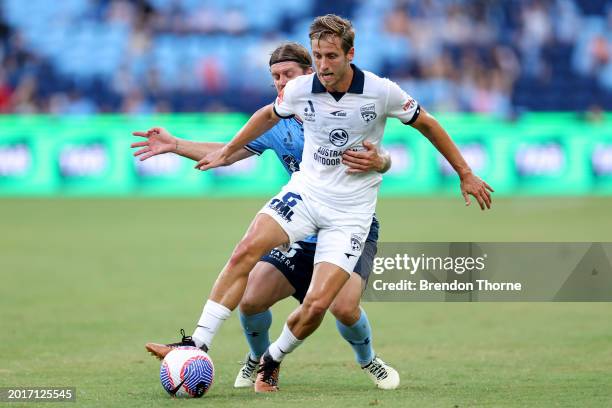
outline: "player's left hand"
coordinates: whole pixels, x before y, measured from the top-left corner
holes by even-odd
[[[210,169],[230,165],[229,157],[226,146],[222,148],[208,154],[204,157],[195,165],[195,169],[205,171]]]
[[[469,195],[472,195],[478,202],[481,208],[481,210],[490,209],[492,201],[490,192],[494,192],[493,188],[484,181],[472,173],[470,173],[461,178],[461,191],[464,198],[466,206],[470,206],[471,202]]]
[[[363,145],[366,150],[362,151],[346,150],[342,156],[342,163],[349,167],[346,172],[349,174],[356,174],[374,171],[380,172],[386,167],[386,161],[384,156],[379,153],[377,148],[370,141],[364,141]]]

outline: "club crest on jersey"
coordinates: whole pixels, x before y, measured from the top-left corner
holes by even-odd
[[[375,111],[375,104],[373,103],[369,103],[371,104],[367,104],[360,107],[360,111],[362,119],[367,123],[375,119],[376,119],[377,115]]]
[[[307,100],[307,105],[304,109],[304,113],[302,118],[304,121],[313,122],[315,121],[315,111],[314,106],[311,100]]]
[[[361,236],[358,234],[351,234],[351,247],[352,251],[356,252],[360,252],[362,248]]]
[[[329,139],[332,144],[337,147],[341,147],[345,145],[348,141],[349,136],[347,132],[343,129],[335,129],[331,131],[329,135]]]

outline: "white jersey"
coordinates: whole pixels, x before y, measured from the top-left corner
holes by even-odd
[[[328,93],[315,74],[300,76],[290,81],[276,100],[273,109],[279,117],[285,118],[297,115],[303,120],[304,130],[304,148],[299,172],[294,173],[293,178],[298,178],[305,191],[312,199],[332,208],[346,208],[349,212],[374,213],[378,189],[383,176],[375,172],[360,174],[346,174],[348,167],[340,162],[343,152],[348,149],[363,150],[363,141],[367,140],[379,149],[387,117],[395,117],[408,124],[415,121],[420,111],[418,104],[395,83],[385,78],[381,78],[370,72],[362,71],[352,64],[354,72],[352,82],[346,94]]]

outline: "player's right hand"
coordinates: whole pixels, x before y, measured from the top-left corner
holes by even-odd
[[[208,154],[203,158],[195,165],[195,169],[205,171],[210,169],[229,165],[231,162],[229,159],[230,154],[228,154],[228,149],[226,144],[225,146],[219,149]]]
[[[145,132],[139,131],[131,133],[135,136],[144,137],[146,141],[131,144],[131,148],[143,147],[141,149],[133,153],[134,157],[140,156],[140,161],[143,161],[153,156],[174,151],[177,145],[177,139],[170,134],[167,130],[159,127],[154,127]]]

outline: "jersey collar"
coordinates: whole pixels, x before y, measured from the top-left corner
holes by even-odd
[[[353,71],[353,77],[351,83],[347,92],[355,94],[363,94],[364,85],[365,77],[363,71],[353,64],[351,64]],[[319,79],[316,73],[313,76],[312,93],[323,93],[328,92],[322,84]]]

